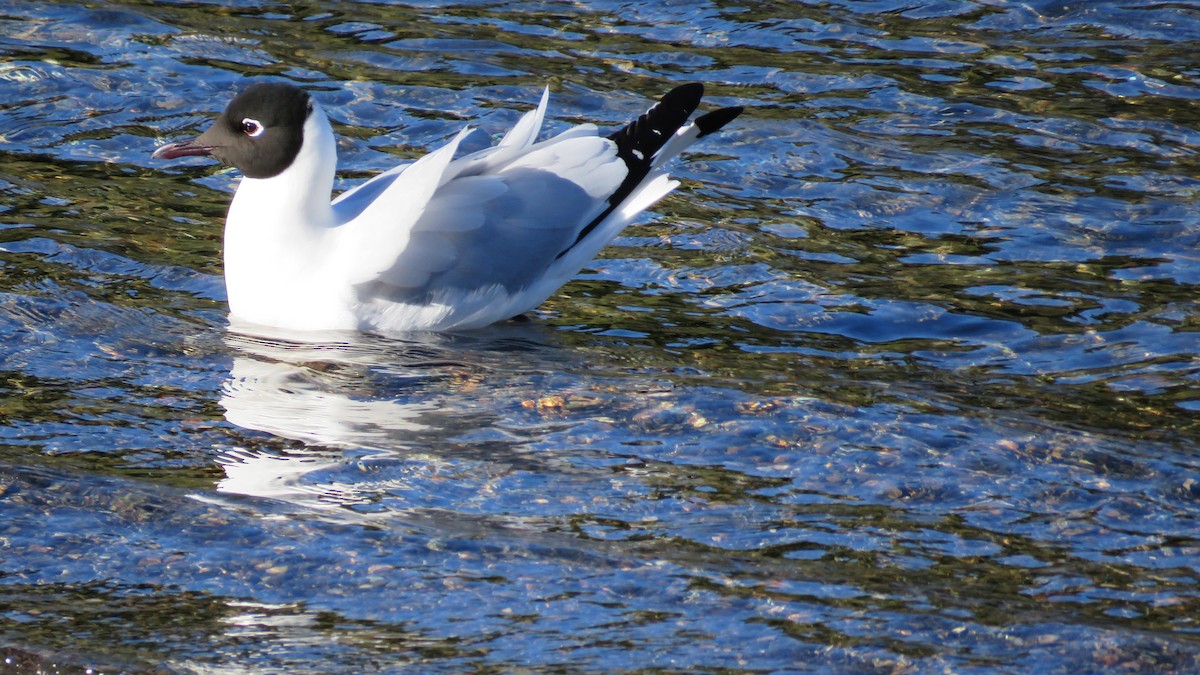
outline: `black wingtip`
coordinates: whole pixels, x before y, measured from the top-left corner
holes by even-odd
[[[704,86],[700,83],[686,83],[671,89],[651,108],[628,125],[607,137],[615,143],[618,157],[626,164],[629,173],[608,200],[609,206],[581,230],[574,243],[558,254],[559,259],[586,237],[602,222],[637,188],[650,172],[656,155],[698,108],[704,93]],[[699,133],[697,138],[713,133],[742,113],[742,107],[731,107],[714,111],[701,116],[695,120]]]
[[[644,165],[648,167],[653,156],[687,120],[699,106],[704,92],[704,86],[700,83],[689,83],[675,87],[661,97],[660,101],[627,126],[608,137],[618,145],[618,155],[630,165]]]
[[[686,83],[669,90],[660,100],[660,105],[688,111],[688,117],[697,108],[704,94],[704,87],[702,83]]]
[[[744,109],[740,106],[735,106],[721,109],[707,113],[697,118],[694,123],[696,124],[700,131],[697,138],[702,138],[711,134],[719,130],[742,113]]]

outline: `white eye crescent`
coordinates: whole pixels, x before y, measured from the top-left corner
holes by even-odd
[[[251,118],[244,118],[241,122],[241,129],[248,137],[255,138],[261,136],[265,130],[265,126],[258,121]]]

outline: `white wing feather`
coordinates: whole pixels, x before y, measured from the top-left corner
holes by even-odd
[[[544,90],[537,108],[523,115],[516,125],[507,133],[499,143],[497,147],[522,149],[532,145],[542,126],[549,99],[549,87],[547,86]]]
[[[445,180],[445,175],[460,142],[470,133],[470,129],[465,129],[446,145],[406,167],[391,180],[390,184],[351,221],[339,227],[334,242],[334,255],[344,252],[343,266],[348,273],[347,280],[353,283],[368,281],[390,267],[408,245],[408,234],[423,212],[425,206]]]

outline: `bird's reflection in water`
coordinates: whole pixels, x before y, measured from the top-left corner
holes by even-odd
[[[235,324],[225,338],[235,357],[220,400],[227,420],[235,425],[299,443],[259,442],[226,450],[219,459],[226,476],[216,486],[220,492],[281,500],[300,507],[327,509],[369,503],[374,497],[397,487],[395,471],[385,486],[372,481],[367,465],[391,459],[418,460],[422,471],[432,471],[446,461],[419,450],[449,433],[443,426],[440,396],[447,388],[429,385],[449,379],[479,378],[508,353],[540,348],[545,335],[537,327],[517,325],[468,337],[425,335],[403,340],[346,333],[292,333]],[[317,480],[310,475],[347,476],[353,463],[363,469],[361,481]]]

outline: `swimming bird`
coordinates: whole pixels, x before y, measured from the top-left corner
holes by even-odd
[[[536,140],[548,107],[549,92],[494,146],[466,154],[459,149],[475,131],[468,127],[443,146],[411,163],[384,172],[330,200],[337,162],[334,132],[323,110],[307,92],[289,83],[257,82],[236,96],[209,129],[194,139],[158,147],[153,159],[208,156],[233,166],[243,174],[228,211],[224,234],[224,271],[231,317],[242,322],[292,330],[354,330],[387,334],[415,331],[452,331],[470,329],[513,318],[538,306],[576,274],[643,211],[677,187],[663,165],[697,140],[716,131],[740,114],[740,107],[718,109],[688,122],[703,96],[702,84],[679,85],[629,125],[605,137],[591,124],[580,124],[544,141]]]

